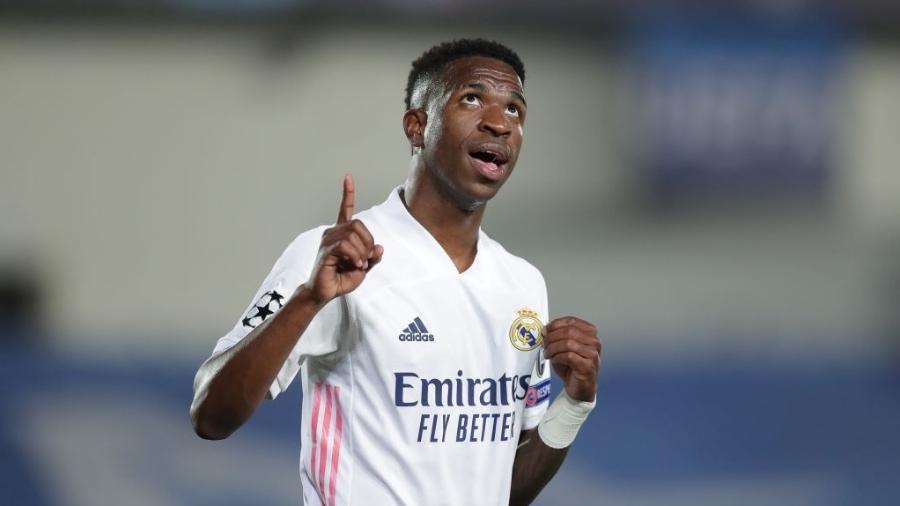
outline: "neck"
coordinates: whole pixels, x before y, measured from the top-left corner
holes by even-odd
[[[474,261],[477,250],[478,235],[485,207],[481,204],[473,210],[464,209],[445,191],[438,187],[439,183],[433,180],[431,174],[423,167],[413,168],[403,188],[402,198],[410,214],[434,237],[454,263],[460,273],[465,271]]]

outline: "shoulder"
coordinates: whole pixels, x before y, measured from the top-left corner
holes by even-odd
[[[292,271],[304,275],[308,275],[314,265],[322,238],[328,229],[335,226],[334,224],[323,224],[301,233],[292,240],[276,263],[275,269],[281,271]],[[361,220],[374,235],[386,228],[381,224],[379,206],[374,206],[354,215],[352,219]]]
[[[282,271],[304,271],[310,269],[317,253],[320,242],[323,234],[328,227],[327,225],[320,225],[320,226],[310,229],[301,233],[292,240],[276,263],[275,270]]]
[[[546,290],[546,286],[544,278],[540,270],[535,266],[525,259],[510,252],[501,244],[482,232],[481,240],[483,241],[494,263],[494,268],[504,275],[504,277],[512,280],[523,288],[530,289],[540,288],[542,290]]]
[[[373,234],[376,232],[385,232],[390,231],[392,219],[385,214],[389,212],[385,208],[387,203],[382,203],[368,208],[353,215],[353,219],[360,220]]]

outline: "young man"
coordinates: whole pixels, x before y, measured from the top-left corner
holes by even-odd
[[[346,175],[336,225],[303,232],[286,250],[260,288],[251,307],[198,371],[191,413],[196,433],[205,439],[224,439],[246,421],[267,394],[274,399],[300,373],[303,388],[301,466],[304,505],[501,505],[530,503],[558,469],[577,431],[594,405],[601,347],[594,325],[572,316],[549,321],[545,283],[538,269],[509,253],[479,229],[486,205],[512,173],[520,150],[526,109],[523,66],[516,53],[497,43],[478,39],[456,41],[433,47],[414,62],[408,81],[403,128],[413,150],[408,179],[381,204],[354,216],[354,182]],[[566,387],[548,408],[550,368],[546,357]]]

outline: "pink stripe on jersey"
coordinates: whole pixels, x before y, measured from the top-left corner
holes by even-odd
[[[323,424],[323,439],[325,443],[321,448],[319,458],[319,469],[317,475],[318,485],[320,492],[327,491],[325,487],[326,483],[325,477],[327,454],[329,443],[329,435],[331,422],[332,400],[331,391],[332,393],[332,385],[325,384],[326,393],[325,397],[326,401]],[[328,504],[327,498],[323,494],[322,498],[324,503]]]
[[[316,466],[316,459],[318,447],[318,418],[321,401],[321,397],[322,383],[316,383],[311,416],[311,434],[312,442],[310,452],[310,473],[312,473],[311,480],[321,496],[322,492],[318,485],[317,481],[314,477]]]
[[[310,462],[309,469],[311,480],[324,506],[336,506],[336,493],[337,477],[340,467],[340,456],[343,427],[343,417],[340,405],[340,386],[323,383],[316,383],[313,398],[310,424],[311,434]],[[324,410],[322,423],[319,423],[319,417],[324,400]],[[328,464],[330,454],[330,467]]]
[[[340,464],[340,457],[342,430],[342,411],[340,407],[340,388],[334,385],[334,389],[336,424],[333,442],[330,483],[329,487],[330,501],[330,506],[335,506],[336,496],[336,477],[338,473]]]

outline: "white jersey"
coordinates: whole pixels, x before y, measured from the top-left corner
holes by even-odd
[[[550,387],[550,369],[541,358],[544,323],[548,315],[546,288],[541,272],[480,232],[474,264],[461,274],[434,237],[409,214],[396,190],[381,204],[358,214],[384,252],[382,260],[355,291],[330,302],[317,314],[288,357],[269,393],[273,398],[286,389],[299,371],[303,390],[300,470],[304,505],[508,505],[512,468],[520,431],[535,427],[546,410]],[[325,226],[300,234],[276,263],[243,319],[216,344],[215,353],[228,349],[279,308],[310,275]]]

